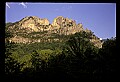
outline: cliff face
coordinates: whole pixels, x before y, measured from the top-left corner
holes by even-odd
[[[14,24],[9,27],[9,30],[16,30],[16,32],[18,31],[29,32],[27,33],[34,32],[49,31],[53,32],[52,31],[60,34],[64,34],[66,35],[73,34],[82,30],[83,30],[83,26],[82,24],[78,24],[78,26],[75,21],[75,20],[70,19],[66,18],[65,18],[61,16],[56,17],[52,23],[51,25],[48,20],[49,19],[43,18],[45,19],[41,19],[35,16],[28,16],[30,17],[26,17],[19,21],[14,23]],[[59,33],[58,31],[59,29]]]
[[[83,28],[82,24],[79,24],[77,25],[75,20],[70,19],[62,17],[63,16],[59,16],[55,18],[52,24],[53,27],[55,27],[55,29],[60,29],[60,34],[66,34],[64,35],[74,34],[75,33],[83,30]]]
[[[26,17],[19,21],[14,23],[13,25],[9,27],[10,29],[8,30],[18,29],[19,30],[23,30],[29,33],[32,32],[34,32],[43,31],[44,27],[49,25],[50,24],[48,20],[49,19],[43,18],[45,19],[41,19],[35,16],[28,16],[30,17]]]
[[[81,23],[76,24],[76,21],[68,18],[65,18],[61,16],[56,17],[53,21],[51,25],[49,21],[49,20],[45,18],[42,19],[35,16],[28,16],[24,18],[19,21],[14,23],[10,25],[9,25],[7,30],[11,32],[12,34],[13,32],[14,37],[10,38],[9,40],[10,42],[23,43],[29,43],[40,42],[43,40],[40,38],[45,38],[44,41],[50,41],[49,37],[54,37],[50,34],[56,33],[54,34],[62,35],[66,35],[75,34],[77,32],[83,31],[87,32],[91,32],[90,30],[86,29],[84,31],[83,26]],[[95,46],[100,47],[102,46],[102,44],[99,38],[98,39],[95,35],[89,40],[95,44]],[[53,39],[56,41],[58,41],[58,38]],[[36,39],[32,39],[33,37]],[[37,38],[34,37],[39,37]],[[27,37],[28,36],[30,37]]]

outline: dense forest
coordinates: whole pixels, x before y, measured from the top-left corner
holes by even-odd
[[[79,80],[84,79],[110,79],[116,77],[117,69],[117,62],[118,64],[116,57],[117,59],[116,50],[116,38],[114,39],[108,39],[103,43],[102,48],[98,48],[93,45],[90,41],[89,39],[91,34],[83,31],[67,36],[68,40],[64,42],[58,42],[60,41],[52,42],[39,42],[28,44],[21,43],[17,43],[6,41],[5,46],[5,78],[12,80],[31,79],[40,79],[38,80],[47,79],[47,80],[52,79],[64,80],[77,79]],[[5,36],[6,38],[11,37],[11,34],[8,32],[7,31]],[[67,37],[63,37],[61,38],[65,38]]]

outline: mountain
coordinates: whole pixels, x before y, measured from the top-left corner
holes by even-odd
[[[72,34],[76,34],[74,33],[82,31],[89,32],[91,32],[93,34],[90,39],[91,42],[95,44],[94,45],[100,48],[102,47],[102,43],[98,37],[94,35],[92,31],[87,29],[84,29],[82,24],[80,23],[76,24],[76,21],[68,18],[62,17],[64,16],[59,16],[54,19],[51,25],[49,21],[47,18],[45,18],[41,19],[41,18],[34,16],[28,16],[24,18],[19,21],[18,21],[14,23],[7,23],[6,26],[6,31],[12,34],[12,37],[11,38],[7,38],[10,42],[21,43],[29,43],[42,42],[46,42],[61,41],[59,42],[64,41],[65,41],[69,38],[66,37]]]

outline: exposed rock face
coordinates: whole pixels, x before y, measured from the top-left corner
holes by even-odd
[[[59,16],[55,18],[52,24],[54,26],[66,27],[69,26],[75,26],[76,24],[76,22],[70,19],[62,17],[63,16]]]
[[[81,24],[76,25],[76,21],[71,19],[65,18],[61,16],[59,16],[55,18],[52,24],[53,27],[55,27],[55,29],[59,29],[60,30],[60,34],[65,34],[66,35],[73,34],[82,30],[83,30],[83,25]]]
[[[49,23],[48,19],[44,18],[45,19],[41,19],[35,16],[28,16],[30,17],[26,17],[19,21],[15,23],[11,26],[10,25],[9,30],[11,30],[11,31],[16,28],[16,32],[19,30],[26,31],[27,33],[34,32],[45,31],[49,31],[61,34],[67,34],[65,35],[73,34],[79,31],[83,30],[83,25],[81,24],[76,25],[76,24],[75,20],[70,19],[62,17],[63,16],[59,16],[55,18],[52,24]]]
[[[52,24],[50,24],[48,19],[44,18],[42,19],[38,17],[34,16],[28,16],[24,18],[17,22],[16,22],[9,26],[8,30],[14,34],[14,37],[9,40],[10,42],[13,41],[11,42],[22,43],[27,43],[42,42],[43,40],[38,38],[39,39],[35,39],[33,40],[29,38],[28,38],[18,35],[19,34],[25,34],[25,36],[31,34],[29,33],[38,32],[46,32],[45,34],[41,34],[31,35],[31,37],[36,37],[36,36],[40,37],[45,38],[44,41],[47,42],[47,41],[51,41],[52,40],[47,38],[52,36],[49,36],[53,33],[59,34],[60,35],[64,34],[65,35],[75,34],[77,32],[83,31],[87,32],[91,32],[91,30],[85,29],[84,31],[83,26],[81,23],[76,24],[76,21],[68,18],[65,18],[61,16],[56,17],[53,21]],[[98,47],[102,47],[102,43],[101,43],[100,39],[95,36],[91,36],[93,37],[89,40],[94,43],[94,45]],[[52,39],[56,41],[60,40],[57,38]]]
[[[44,28],[44,27],[49,25],[50,24],[48,20],[49,19],[43,18],[45,19],[41,19],[35,16],[28,16],[30,17],[26,17],[21,20],[20,21],[15,23],[14,25],[10,27],[11,30],[17,27],[20,27],[17,29],[21,30],[20,29],[24,30],[23,29],[27,31],[28,32],[37,32],[41,30],[42,32]]]
[[[11,42],[20,43],[27,43],[32,41],[27,38],[22,37],[20,36],[16,36],[8,40]]]
[[[45,19],[41,19],[35,16],[31,16],[23,18],[20,22],[19,20],[19,23],[24,25],[24,23],[27,25],[27,24],[32,23],[36,25],[38,24],[41,25],[49,25],[49,23],[48,19],[44,18]],[[24,26],[24,27],[25,27],[25,26]]]
[[[90,40],[94,45],[95,46],[101,48],[102,48],[102,44],[104,44],[98,39],[90,39]]]

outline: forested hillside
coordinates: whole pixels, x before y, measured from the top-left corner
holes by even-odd
[[[28,17],[23,19],[19,22],[13,23],[8,23],[6,24],[5,35],[5,78],[12,80],[18,80],[27,79],[32,80],[30,79],[47,80],[55,79],[60,80],[69,80],[74,79],[78,80],[87,79],[111,79],[115,77],[115,73],[117,72],[117,66],[118,66],[116,51],[116,38],[112,39],[107,39],[104,43],[100,42],[99,38],[95,36],[93,32],[88,30],[73,31],[75,32],[76,33],[71,33],[72,31],[69,31],[68,34],[60,30],[54,31],[56,30],[49,31],[51,30],[38,31],[31,27],[34,30],[28,29],[26,23],[21,24],[24,21],[33,21],[32,18]],[[62,21],[61,16],[59,19],[59,17],[54,20],[53,26],[56,25],[56,22]],[[45,18],[44,20],[48,22],[44,23],[40,22],[42,26],[46,25],[49,25],[48,21]],[[26,26],[26,30],[23,30],[22,26]],[[67,24],[66,21],[64,25],[68,24],[69,22],[73,22],[71,19]],[[59,27],[61,30],[62,24],[64,21],[59,24],[61,27]],[[36,18],[37,22],[40,19]],[[70,25],[74,25],[76,23],[74,23]],[[44,27],[40,26],[42,30],[42,28]],[[48,27],[50,26],[46,26],[46,28]],[[72,30],[72,26],[70,26]],[[18,27],[15,26],[18,25]],[[66,20],[68,19],[63,19]]]

